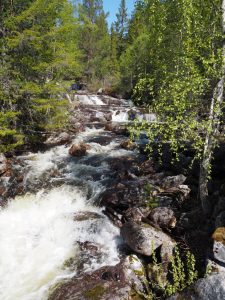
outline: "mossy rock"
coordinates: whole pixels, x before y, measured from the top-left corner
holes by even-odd
[[[220,227],[216,229],[212,237],[213,240],[221,243],[224,245],[225,245],[225,227]]]
[[[104,294],[106,290],[106,288],[102,285],[98,285],[84,293],[84,296],[89,300],[89,299],[92,300],[98,300],[102,299],[102,297]]]

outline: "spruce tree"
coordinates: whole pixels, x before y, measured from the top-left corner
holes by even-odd
[[[4,21],[5,35],[2,40],[1,47],[4,77],[1,81],[1,89],[2,101],[4,109],[3,114],[6,115],[8,109],[13,117],[10,123],[10,129],[12,134],[16,137],[16,132],[24,136],[24,141],[34,142],[39,141],[40,134],[46,130],[51,130],[61,126],[65,118],[65,102],[62,98],[62,94],[64,90],[64,80],[70,80],[78,75],[79,67],[77,61],[78,52],[76,48],[76,26],[73,14],[73,7],[66,1],[52,0],[47,2],[44,0],[35,0],[31,1],[17,1],[13,2],[13,10],[11,6],[4,7],[6,12]],[[3,123],[8,126],[5,120]]]
[[[106,22],[107,15],[103,9],[103,4],[102,0],[83,0],[83,1],[79,8],[79,18],[81,22],[80,28],[79,41],[79,47],[81,50],[83,55],[84,73],[84,77],[87,82],[95,84],[102,84],[98,82],[104,80],[108,72],[109,72],[108,67],[109,59],[110,43],[110,39],[107,26],[107,20]]]
[[[121,0],[118,12],[116,15],[117,21],[116,19],[115,25],[116,31],[118,35],[118,55],[120,56],[125,49],[126,45],[126,41],[128,28],[128,15],[126,6],[126,2],[125,0]]]

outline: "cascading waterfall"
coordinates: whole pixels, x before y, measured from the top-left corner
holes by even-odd
[[[95,205],[99,195],[104,189],[104,180],[110,176],[107,158],[133,154],[132,152],[119,148],[120,140],[113,140],[105,146],[93,142],[89,142],[90,148],[86,156],[81,158],[73,158],[69,156],[68,151],[69,147],[57,146],[43,153],[31,154],[19,158],[26,164],[24,182],[27,195],[19,196],[9,202],[7,206],[0,211],[0,296],[0,300],[47,300],[49,289],[61,280],[75,276],[79,272],[89,272],[97,269],[105,265],[115,265],[119,260],[119,254],[117,249],[119,242],[119,229],[114,226],[102,212],[102,209]],[[90,242],[99,245],[100,254],[98,259],[94,258],[83,264],[82,270],[68,267],[66,263],[71,258],[75,263],[81,259],[79,243]],[[88,141],[89,137],[97,136],[103,133],[103,129],[87,128],[85,132],[78,135],[73,142]],[[99,216],[95,219],[76,220],[76,213],[85,213],[92,212]],[[102,100],[96,96],[88,97],[83,96],[84,103],[102,105]],[[127,112],[114,116],[114,121],[127,121]],[[97,164],[91,162],[96,155],[99,160]]]

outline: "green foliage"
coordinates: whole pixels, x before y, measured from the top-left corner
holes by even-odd
[[[3,15],[1,19],[2,27],[2,37],[0,46],[1,56],[0,87],[0,103],[4,117],[0,116],[1,142],[3,146],[0,151],[6,151],[22,143],[23,139],[26,142],[38,140],[41,131],[56,129],[64,124],[66,117],[65,113],[67,108],[66,103],[63,98],[65,82],[69,83],[72,78],[79,76],[80,72],[80,67],[78,62],[79,54],[76,43],[77,27],[77,23],[75,19],[72,5],[66,0],[53,0],[49,1],[41,0],[35,0],[31,1],[14,1],[10,3],[3,2],[2,7]],[[6,119],[11,120],[6,122]]]
[[[185,261],[182,260],[178,248],[175,248],[175,254],[171,262],[171,268],[172,282],[168,282],[164,292],[165,296],[170,296],[176,293],[181,291],[196,281],[198,277],[198,272],[196,271],[195,264],[195,257],[189,252],[186,253],[186,257]]]
[[[129,87],[133,92],[133,98],[137,103],[147,106],[157,114],[158,122],[154,124],[136,122],[131,130],[133,135],[138,135],[145,130],[151,142],[148,146],[149,152],[157,142],[160,152],[163,145],[168,143],[178,159],[178,154],[188,145],[192,145],[196,154],[195,158],[200,158],[203,153],[206,132],[210,122],[200,116],[209,111],[210,101],[213,95],[213,89],[221,74],[221,46],[222,46],[220,1],[205,1],[203,6],[201,0],[193,1],[182,0],[172,1],[146,0],[137,2],[137,6],[132,18],[133,24],[140,21],[140,14],[143,18],[142,31],[134,31],[132,23],[130,37],[131,43],[121,61],[122,78],[120,82],[131,82]]]
[[[84,66],[84,72],[83,76],[85,81],[91,84],[96,81],[99,81],[98,86],[102,84],[103,86],[109,72],[110,56],[109,58],[110,48],[110,37],[108,31],[106,19],[107,17],[103,9],[103,5],[102,0],[83,0],[81,4],[79,5],[78,10],[80,25],[79,29],[78,42],[79,48],[82,53],[82,63]]]
[[[197,281],[198,277],[198,273],[195,265],[196,263],[194,255],[188,251],[185,256],[181,256],[181,254],[178,248],[179,247],[175,247],[174,254],[170,259],[170,264],[165,267],[165,263],[159,263],[155,251],[153,251],[152,258],[152,263],[147,267],[150,279],[149,283],[145,283],[146,293],[137,292],[144,300],[165,299],[177,293],[182,291]]]
[[[159,206],[159,203],[155,195],[154,196],[154,191],[153,186],[149,183],[145,185],[146,201],[147,208],[148,207],[152,209],[155,208]]]

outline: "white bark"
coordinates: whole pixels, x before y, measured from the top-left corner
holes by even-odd
[[[221,77],[216,87],[215,86],[213,97],[211,101],[211,105],[209,119],[209,125],[206,136],[203,156],[202,163],[200,168],[199,185],[199,196],[202,206],[203,212],[207,214],[210,209],[210,204],[208,200],[208,186],[207,188],[208,177],[210,173],[210,168],[212,159],[212,155],[216,146],[215,139],[218,133],[220,124],[220,119],[222,107],[223,98],[224,94],[225,68],[225,41],[224,37],[225,33],[225,0],[222,0],[222,20],[223,42],[223,53],[221,71]]]
[[[69,94],[67,92],[65,95],[70,104],[72,104],[73,103],[71,98]]]

